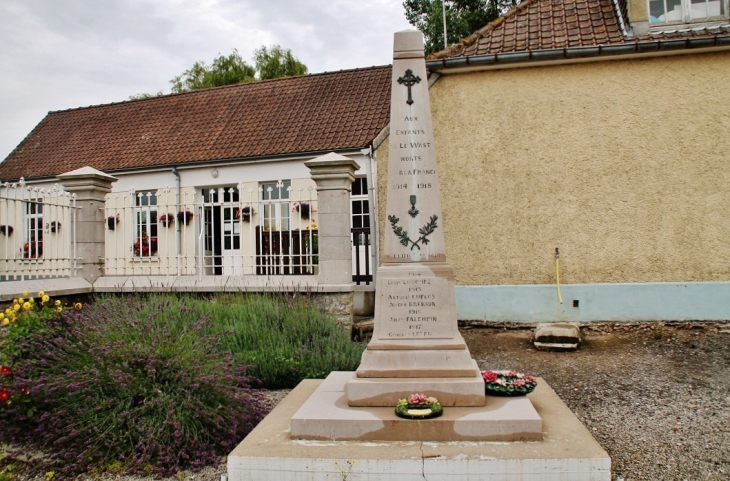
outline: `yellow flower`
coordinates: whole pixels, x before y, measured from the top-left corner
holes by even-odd
[[[13,304],[16,305],[18,304],[18,299],[13,299]]]
[[[23,305],[23,309],[26,311],[30,310],[31,308],[31,304],[29,302],[25,302]]]
[[[74,309],[77,310],[82,310],[83,306],[82,303],[75,303],[74,305]]]
[[[38,294],[38,296],[42,298],[42,296],[43,298],[45,294],[44,291],[39,291]]]
[[[13,307],[13,310],[17,312],[18,311],[20,310],[21,306],[19,304],[15,304]]]
[[[56,300],[54,304],[54,305],[58,307],[59,306],[61,306],[61,302],[60,300]]]
[[[43,295],[42,298],[42,302],[44,303],[49,302],[50,298],[48,295]]]
[[[3,319],[2,320],[2,324],[5,326],[9,325],[10,323],[9,319],[5,318]]]
[[[10,315],[12,311],[10,308],[6,308],[5,310],[5,314],[8,315]]]
[[[24,298],[20,297],[22,298],[18,298],[18,304],[23,304],[25,302]]]
[[[28,297],[29,295],[28,291],[24,290],[22,293],[23,297]]]
[[[35,301],[34,302],[34,298],[30,297],[32,298],[29,298],[28,303],[29,301],[32,305]]]
[[[63,308],[62,310],[62,307],[57,307],[56,309],[58,313],[62,312]]]

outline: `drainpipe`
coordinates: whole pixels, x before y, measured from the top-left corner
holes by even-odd
[[[366,170],[366,176],[368,188],[369,212],[368,212],[370,221],[371,233],[370,239],[371,243],[371,247],[370,251],[371,259],[370,263],[373,275],[373,284],[375,283],[378,264],[378,243],[379,237],[378,220],[375,216],[377,212],[376,205],[377,190],[375,188],[373,168],[373,163],[374,153],[371,145],[367,148],[360,151],[368,160]]]
[[[176,247],[177,269],[177,275],[180,276],[181,264],[180,266],[181,244],[181,234],[182,234],[180,222],[178,221],[176,224]],[[181,178],[179,173],[176,167],[172,167],[172,174],[176,177],[176,194],[175,203],[179,212],[182,210],[180,204]]]

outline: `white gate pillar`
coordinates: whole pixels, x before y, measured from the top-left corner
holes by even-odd
[[[77,212],[72,214],[76,219],[76,258],[79,268],[78,275],[92,284],[102,274],[103,260],[105,256],[105,229],[104,218],[105,196],[112,191],[111,186],[118,179],[91,167],[85,167],[56,176],[66,191],[76,195]]]
[[[352,324],[352,304],[353,296],[352,273],[352,256],[350,218],[350,198],[351,186],[359,166],[353,159],[334,153],[330,153],[305,162],[317,187],[319,246],[319,285],[322,290],[342,293],[341,299],[335,303],[348,311],[337,314],[341,322],[346,323],[342,315],[349,317],[349,324]]]

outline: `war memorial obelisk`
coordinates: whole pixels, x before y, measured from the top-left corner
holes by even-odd
[[[486,440],[510,441],[542,439],[542,420],[528,398],[486,398],[484,383],[479,369],[458,329],[453,270],[446,261],[443,227],[422,34],[416,30],[395,33],[393,71],[385,236],[383,261],[377,272],[374,332],[356,372],[332,372],[291,417],[290,439],[329,440],[473,441]],[[436,397],[444,408],[443,417],[426,420],[405,420],[396,416],[394,410],[398,402],[414,392]]]
[[[421,32],[408,31],[395,34],[388,190],[384,261],[378,272],[375,331],[357,372],[332,371],[324,381],[304,380],[228,456],[228,472],[230,481],[297,479],[373,479],[551,479],[558,480],[589,479],[611,481],[610,458],[544,380],[530,396],[508,397],[484,396],[484,383],[457,328],[452,270],[446,262],[443,231]],[[416,392],[438,397],[444,407],[443,416],[432,419],[402,419],[393,412],[398,400]],[[535,441],[529,444],[503,441]]]
[[[398,400],[416,392],[437,397],[443,406],[481,406],[485,405],[484,386],[477,364],[472,358],[457,326],[453,270],[446,261],[444,234],[422,34],[418,30],[395,33],[392,84],[385,236],[383,262],[377,272],[374,332],[354,378],[347,386],[349,406],[394,406]]]

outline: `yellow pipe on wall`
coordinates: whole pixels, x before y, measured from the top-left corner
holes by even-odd
[[[559,257],[559,250],[556,246],[555,250],[555,254],[556,276],[556,284],[559,303],[562,304],[563,302],[560,287],[560,280]]]

